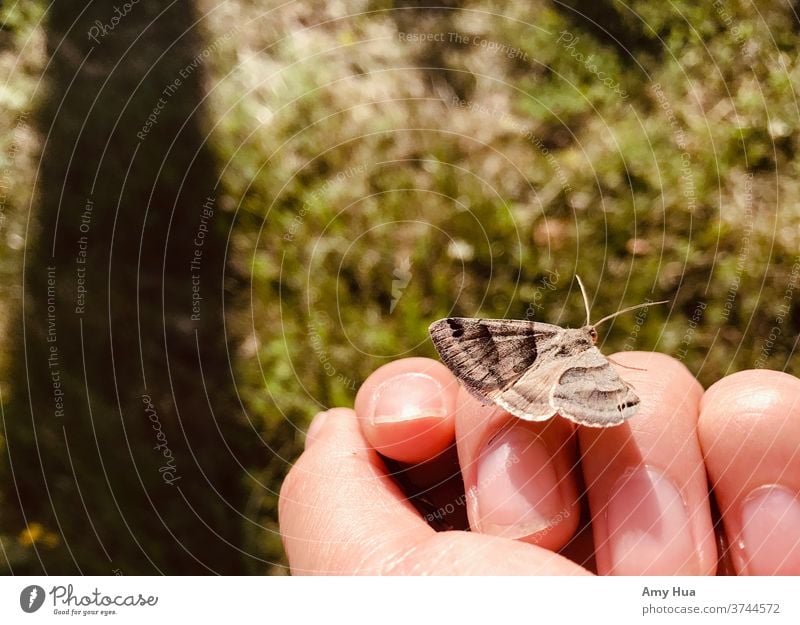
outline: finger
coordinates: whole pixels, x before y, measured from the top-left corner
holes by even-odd
[[[439,362],[425,358],[407,358],[385,365],[374,372],[364,383],[358,392],[355,403],[355,409],[365,436],[372,447],[388,457],[408,463],[420,463],[431,459],[453,443],[455,403],[458,385],[450,371]]]
[[[572,424],[558,417],[539,423],[525,422],[494,406],[484,406],[462,389],[459,393],[456,415],[456,438],[467,500],[467,509],[470,525],[474,531],[533,543],[549,549],[560,549],[570,538],[576,529],[579,515],[577,490],[572,470],[576,459]]]
[[[285,548],[293,573],[352,574],[546,574],[550,575],[587,574],[585,570],[565,558],[544,549],[504,539],[457,531],[436,533],[419,516],[387,474],[380,458],[364,438],[353,410],[335,409],[328,411],[321,425],[316,425],[308,446],[283,483],[279,503],[280,526]]]
[[[345,573],[380,569],[384,564],[383,560],[401,554],[408,545],[420,542],[433,533],[385,472],[381,460],[361,434],[353,410],[333,409],[314,419],[307,442],[307,448],[283,482],[279,500],[279,520],[286,553],[294,573]]]
[[[708,499],[707,480],[696,430],[702,387],[679,361],[659,353],[625,352],[611,356],[616,363],[645,370],[616,367],[621,376],[633,386],[641,401],[637,414],[623,425],[605,429],[579,428],[582,466],[591,509],[598,570],[600,574],[634,575],[713,574],[716,567],[716,549]]]
[[[740,372],[724,378],[709,388],[702,401],[699,434],[715,496],[719,505],[734,567],[741,574],[769,575],[773,574],[800,575],[800,434],[800,380],[784,373],[758,370]]]

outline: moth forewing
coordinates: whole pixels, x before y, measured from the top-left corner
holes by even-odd
[[[548,347],[551,338],[563,330],[557,326],[522,320],[495,320],[464,318],[445,318],[433,323],[429,330],[434,345],[442,360],[465,386],[477,397],[487,403],[493,401],[490,393],[507,389],[533,366],[539,356],[541,347]]]

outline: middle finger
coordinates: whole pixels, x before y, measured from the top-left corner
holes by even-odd
[[[626,352],[612,356],[617,363],[645,370],[618,368],[620,375],[633,386],[642,401],[637,415],[623,425],[606,429],[579,427],[582,463],[592,516],[598,570],[599,574],[635,575],[714,574],[717,561],[715,540],[711,521],[706,474],[696,430],[702,387],[680,362],[661,353]]]

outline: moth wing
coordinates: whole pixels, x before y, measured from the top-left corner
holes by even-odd
[[[530,369],[518,380],[508,388],[494,393],[490,396],[494,402],[512,415],[527,421],[543,421],[551,418],[558,412],[551,403],[551,391],[558,382],[559,378],[567,365],[566,358],[561,357],[543,358]]]
[[[567,368],[563,369],[551,391],[550,402],[553,408],[562,416],[578,424],[591,427],[606,427],[618,425],[636,414],[640,401],[638,397],[632,389],[621,377],[596,347],[591,347],[570,358]]]
[[[471,393],[484,403],[495,401],[493,396],[509,387],[534,365],[542,351],[543,346],[548,348],[553,338],[563,331],[560,327],[549,324],[522,320],[496,320],[465,318],[446,318],[434,322],[429,329],[430,336],[442,360]]]

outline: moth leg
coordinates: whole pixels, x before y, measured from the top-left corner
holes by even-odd
[[[487,446],[491,444],[496,438],[505,432],[511,429],[516,422],[512,419],[507,421],[491,436],[487,442]]]
[[[648,371],[647,369],[643,368],[634,367],[626,365],[623,364],[616,361],[610,357],[606,357],[607,360],[611,362],[620,367],[632,370],[643,371]]]

